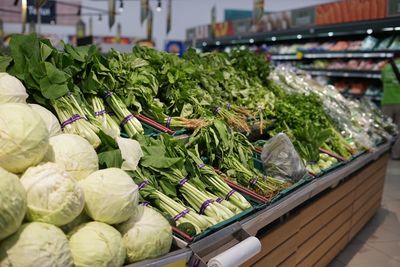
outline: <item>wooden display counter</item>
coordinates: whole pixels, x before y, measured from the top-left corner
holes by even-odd
[[[256,235],[262,243],[262,251],[243,265],[246,266],[326,266],[364,226],[379,208],[382,196],[387,162],[389,158],[387,152],[365,167],[347,177],[334,187],[321,192],[290,212],[287,218],[261,229]]]

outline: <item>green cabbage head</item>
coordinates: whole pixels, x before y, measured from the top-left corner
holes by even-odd
[[[68,234],[70,247],[75,266],[76,267],[90,267],[94,266],[103,267],[118,267],[122,266],[125,260],[126,250],[122,243],[122,235],[114,228],[106,224],[99,222],[90,222],[80,225]]]
[[[21,178],[21,182],[27,193],[27,202],[28,208],[26,217],[30,221],[36,221],[48,223],[58,226],[64,225],[74,220],[82,211],[84,207],[84,197],[82,189],[76,180],[60,166],[54,163],[49,162],[41,165],[29,168]]]
[[[67,238],[63,232],[57,227],[53,225],[39,222],[25,223],[20,227],[18,231],[0,243],[0,266],[9,267],[73,267],[73,261]]]
[[[117,228],[123,236],[123,242],[127,250],[127,261],[130,263],[147,259],[161,256],[169,252],[172,242],[172,230],[168,221],[158,212],[151,208],[142,206],[138,206],[134,215],[127,221],[117,226]]]
[[[49,132],[49,137],[53,136],[58,135],[62,133],[60,124],[57,118],[52,112],[41,106],[36,104],[29,104],[30,107],[41,116],[42,120],[44,121]]]
[[[28,95],[24,86],[20,80],[13,76],[9,75],[9,74],[4,72],[0,72],[0,103],[26,103],[26,99],[28,98]]]
[[[55,136],[51,137],[49,141],[51,147],[46,155],[46,160],[57,163],[65,168],[65,170],[71,174],[75,179],[80,180],[86,178],[90,174],[98,169],[98,158],[95,150],[86,139],[77,135],[73,134],[62,134]]]
[[[39,115],[35,112],[27,104],[15,103],[7,103],[5,104],[0,104],[0,167],[1,167],[13,173],[22,173],[29,167],[37,164],[41,162],[48,148],[48,141],[49,135],[45,124]]]
[[[120,169],[116,168],[109,168],[94,172],[85,179],[79,182],[84,190],[85,198],[85,210],[88,216],[92,218],[93,220],[110,224],[115,224],[123,222],[129,219],[134,214],[136,206],[138,205],[138,187],[127,173]]]
[[[8,172],[0,167],[0,240],[1,240],[12,234],[17,231],[20,226],[25,215],[27,203],[26,198],[26,193],[22,185],[19,180],[18,176]]]

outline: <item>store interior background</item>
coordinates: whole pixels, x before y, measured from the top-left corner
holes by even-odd
[[[210,23],[210,9],[214,6],[216,7],[217,21],[219,22],[224,20],[224,9],[230,9],[247,10],[251,11],[253,7],[253,1],[249,0],[176,0],[172,1],[172,25],[170,33],[166,35],[166,1],[161,1],[163,5],[160,12],[155,12],[158,2],[154,0],[150,0],[150,4],[151,8],[154,12],[153,21],[153,38],[156,44],[157,49],[163,49],[165,41],[170,40],[184,40],[186,35],[186,30],[193,27]],[[116,20],[114,25],[110,30],[108,26],[108,20],[107,15],[103,15],[100,22],[97,16],[93,16],[93,36],[115,36],[116,32],[116,24],[121,23],[121,36],[126,37],[132,37],[142,39],[146,37],[146,21],[141,26],[140,19],[140,1],[136,0],[124,0],[123,3],[124,8],[122,13],[116,16]],[[265,8],[265,12],[273,12],[293,9],[325,3],[334,2],[330,0],[275,0],[273,1],[266,1]],[[57,34],[61,38],[65,38],[76,33],[76,27],[74,22],[72,25],[59,25],[43,24],[41,27],[41,33],[46,34]],[[92,7],[107,10],[108,4],[106,0],[70,0],[66,2],[80,4],[85,7]],[[4,24],[4,30],[6,33],[21,32],[21,23],[8,23],[5,19]],[[78,7],[68,7],[64,6],[57,9],[57,13],[78,13]],[[14,0],[2,0],[0,3],[0,8],[8,8],[13,5]],[[81,16],[82,21],[89,25],[89,16]],[[81,12],[84,14],[96,12],[88,9],[82,8]],[[12,14],[16,19],[20,19],[19,14]],[[117,1],[117,10],[121,2]]]

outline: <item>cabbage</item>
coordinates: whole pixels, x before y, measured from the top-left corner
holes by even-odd
[[[65,170],[74,176],[78,180],[84,179],[90,174],[98,169],[98,158],[95,150],[86,139],[77,135],[71,134],[62,134],[55,136],[51,137],[49,141],[51,146],[46,155],[46,160],[57,163],[65,168]]]
[[[126,250],[122,243],[122,238],[120,233],[112,227],[106,224],[99,222],[89,222],[74,229],[69,235],[69,242],[72,255],[74,261],[75,267],[89,267],[96,266],[119,267],[123,265],[125,258]]]
[[[55,226],[49,224],[37,222],[23,224],[16,233],[12,235],[0,243],[0,266],[11,267],[73,267],[73,262],[67,238],[61,230]]]
[[[17,176],[13,174],[8,172],[0,167],[0,240],[1,240],[17,231],[21,224],[25,214],[26,210],[26,193]]]
[[[170,224],[163,216],[153,209],[145,206],[138,206],[134,215],[127,221],[117,226],[117,228],[123,236],[123,242],[127,250],[127,261],[130,263],[146,259],[158,257],[169,252],[172,242],[172,230]]]
[[[21,182],[27,192],[27,204],[28,202],[27,219],[30,221],[36,221],[48,223],[58,226],[64,225],[72,221],[82,212],[84,205],[84,198],[83,191],[76,180],[61,167],[54,163],[47,163],[39,166],[29,168],[21,178]]]
[[[133,214],[138,203],[138,187],[127,173],[120,169],[116,168],[107,168],[109,169],[100,170],[93,173],[83,180],[79,181],[84,190],[85,198],[85,210],[88,216],[94,220],[110,224],[120,223],[129,219]]]
[[[45,124],[39,115],[35,112],[28,105],[19,103],[7,103],[5,104],[0,104],[0,166],[9,171],[15,173],[21,173],[31,166],[38,164],[43,158],[48,148],[48,139],[49,135]]]
[[[0,72],[0,104],[3,103],[26,103],[26,99],[28,98],[28,95],[24,86],[17,78],[8,74],[4,72]]]
[[[43,121],[44,121],[49,132],[50,137],[53,136],[61,134],[61,127],[59,122],[56,116],[51,112],[45,108],[39,105],[35,104],[29,104],[30,107],[40,115]]]

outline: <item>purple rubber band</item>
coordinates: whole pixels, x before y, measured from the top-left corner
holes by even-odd
[[[217,203],[221,203],[223,200],[223,199],[218,197],[216,200]]]
[[[106,110],[100,110],[102,111],[97,111],[95,112],[95,116],[100,116],[106,114]]]
[[[256,182],[257,184],[258,177],[254,177],[250,182],[251,187],[252,186],[255,186]]]
[[[141,190],[150,183],[146,180],[145,180],[141,182],[140,182],[138,186],[139,190]]]
[[[109,115],[111,116],[115,116],[115,113],[113,111],[109,111],[108,114]]]
[[[173,217],[174,221],[176,221],[180,219],[181,218],[182,218],[187,215],[190,211],[189,209],[186,209],[184,210]]]
[[[213,200],[209,199],[204,202],[203,203],[200,208],[199,214],[204,214],[205,209],[213,202]]]
[[[132,119],[134,118],[134,115],[130,114],[129,115],[125,117],[122,121],[120,125],[122,127]]]
[[[188,179],[186,176],[179,181],[179,185],[182,186],[188,181]]]
[[[149,202],[145,201],[144,201],[140,203],[140,205],[144,206],[148,206],[151,204]]]
[[[171,124],[172,117],[169,116],[167,119],[166,123],[166,127],[169,128],[170,128],[170,124]]]
[[[193,264],[193,267],[198,267],[199,266],[201,261],[199,260],[201,259],[196,258]]]
[[[229,109],[231,108],[231,104],[229,103],[226,105],[228,110]]]
[[[106,93],[104,97],[105,98],[107,98],[113,95],[114,94],[110,91]]]
[[[214,111],[215,114],[218,114],[221,108],[220,107],[216,107]]]
[[[200,169],[204,168],[206,165],[203,163],[199,164],[196,166]]]
[[[228,201],[231,196],[237,191],[233,189],[226,195],[225,200],[227,200]]]
[[[78,114],[74,114],[74,115],[65,121],[61,124],[61,128],[64,129],[67,125],[71,124],[76,121],[83,118],[84,117],[82,117]]]

